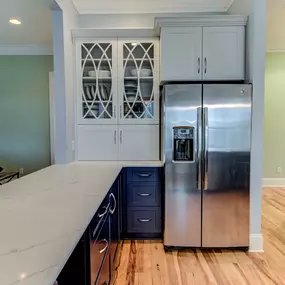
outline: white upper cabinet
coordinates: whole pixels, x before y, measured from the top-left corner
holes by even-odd
[[[237,27],[234,26],[230,27],[207,27],[203,28],[203,76],[203,80],[243,80],[245,77],[245,28],[241,26]]]
[[[209,81],[224,80],[245,80],[245,27],[247,18],[240,16],[228,16],[210,16],[187,18],[178,18],[180,19],[166,18],[158,19],[157,24],[161,29],[161,66],[160,79],[162,82],[173,81],[196,81],[205,80]]]
[[[180,80],[184,81],[193,80],[202,80],[202,75],[201,65],[202,55],[201,53],[202,49],[202,27],[178,27],[180,28],[172,27],[167,27],[162,30],[161,37],[161,81],[167,81]]]
[[[77,83],[77,106],[78,124],[114,124],[117,120],[117,40],[103,40],[101,41],[95,41],[77,42],[76,52],[77,51],[76,59],[77,63],[76,73],[78,85]]]
[[[142,40],[127,39],[129,40],[119,40],[118,49],[118,80],[119,104],[120,108],[119,113],[119,124],[159,124],[159,43],[158,39]]]
[[[78,124],[155,124],[159,124],[159,39],[139,39],[117,40],[103,39],[99,41],[78,41],[76,46],[77,54],[76,58],[77,64],[77,102]]]

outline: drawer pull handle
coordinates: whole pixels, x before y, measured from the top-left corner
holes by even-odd
[[[139,193],[136,195],[146,197],[147,196],[151,196],[151,194],[147,193]]]
[[[107,214],[109,207],[109,203],[108,206],[101,207],[106,210],[102,213],[103,214],[98,213],[98,217],[101,218]]]
[[[104,251],[105,253],[105,251],[108,247],[109,244],[107,240],[105,239],[104,239],[100,242],[105,242],[106,243],[105,247],[101,250],[98,250],[101,255]]]
[[[149,177],[153,174],[149,173],[137,173],[137,176],[142,177]]]
[[[144,223],[152,221],[152,219],[138,219],[138,221]]]
[[[112,209],[110,209],[110,213],[113,215],[116,209],[117,203],[116,204],[116,199],[113,193],[111,193],[109,197],[110,199],[112,196],[114,203],[114,208]]]

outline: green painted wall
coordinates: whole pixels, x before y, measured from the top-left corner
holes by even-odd
[[[265,123],[264,146],[263,176],[265,178],[285,178],[285,53],[267,53],[266,58],[265,102]],[[282,173],[278,175],[277,170],[278,166],[282,167]]]
[[[49,124],[49,71],[53,70],[53,56],[0,56],[0,166],[3,166],[8,171],[18,170],[21,166],[26,174],[50,165],[50,147]]]

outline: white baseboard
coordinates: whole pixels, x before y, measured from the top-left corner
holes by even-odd
[[[263,177],[262,182],[263,187],[285,187],[285,178],[264,178]]]
[[[263,247],[263,238],[262,234],[250,234],[250,243],[249,252],[264,252]]]

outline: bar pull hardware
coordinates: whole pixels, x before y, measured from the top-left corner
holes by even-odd
[[[197,163],[197,167],[198,179],[197,183],[198,183],[197,187],[198,191],[202,191],[202,173],[201,162],[202,144],[202,107],[198,107],[197,110],[197,137],[196,142],[197,146],[197,160],[196,158]]]
[[[208,119],[208,107],[204,108],[204,179],[203,183],[204,185],[203,189],[206,190],[208,189],[208,134],[209,130]]]
[[[101,254],[107,250],[105,249],[107,249],[109,244],[107,240],[105,239],[104,239],[100,242],[105,242],[106,243],[105,247],[101,250],[98,250],[100,254]]]
[[[116,140],[117,132],[115,129],[114,134],[114,144],[116,144]]]
[[[106,215],[108,211],[109,205],[107,206],[102,207],[106,210],[101,214],[98,213],[98,217],[101,218]]]
[[[120,118],[122,118],[122,105],[120,105]]]
[[[152,221],[152,219],[137,219],[138,221],[144,223]]]
[[[118,117],[117,116],[116,107],[114,104],[114,112],[113,112],[114,114],[114,118]]]
[[[199,56],[198,58],[198,74],[200,74],[201,68],[201,60]]]
[[[147,193],[139,193],[136,195],[144,197],[151,196],[151,194]]]
[[[122,129],[120,132],[120,142],[122,145]]]
[[[153,174],[149,173],[137,173],[136,172],[137,176],[142,177],[149,177]]]
[[[204,73],[207,74],[207,59],[205,56],[204,62],[204,66],[205,68]]]
[[[117,206],[116,201],[116,199],[113,193],[111,193],[109,197],[110,199],[112,196],[114,203],[114,208],[112,209],[110,209],[110,213],[113,214],[114,214],[115,211]]]

